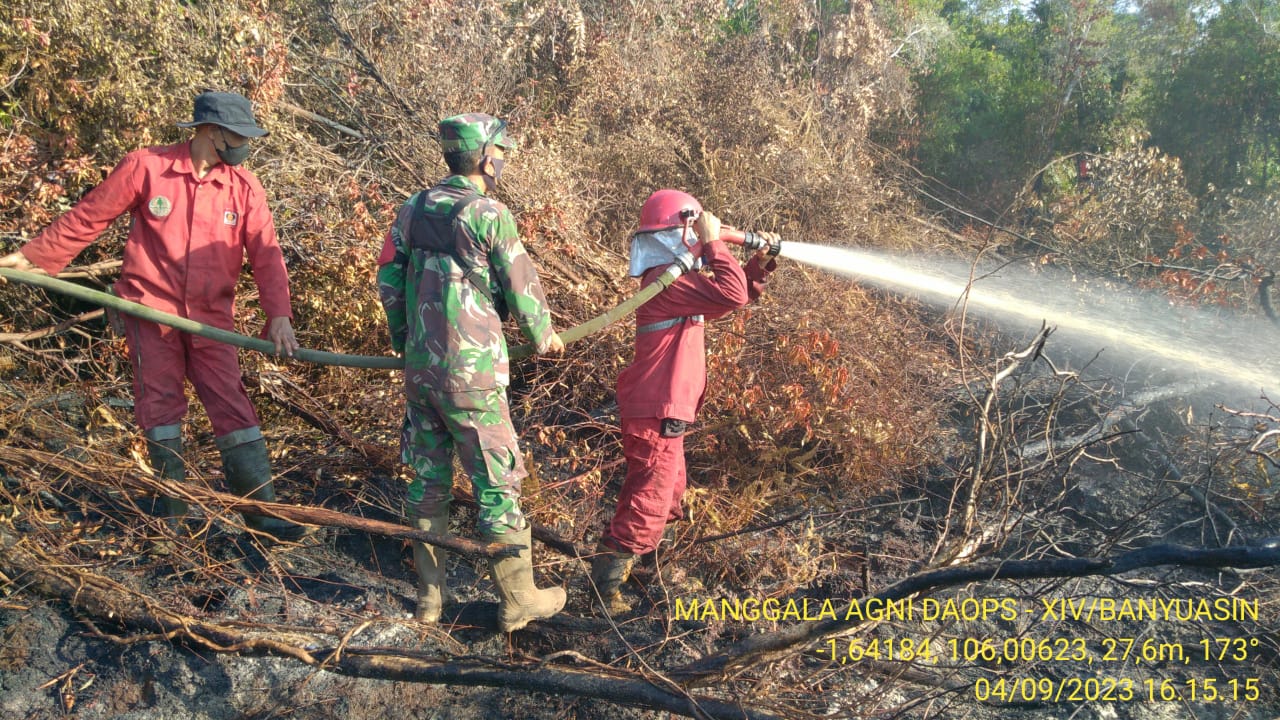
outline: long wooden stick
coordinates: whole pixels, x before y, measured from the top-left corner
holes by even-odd
[[[283,101],[278,101],[275,105],[297,116],[317,123],[322,124],[350,137],[361,140],[365,139],[364,135],[358,131],[335,121],[287,102]]]
[[[181,483],[149,477],[133,472],[122,472],[112,478],[112,485],[144,494],[169,497],[211,509],[262,515],[314,526],[339,527],[394,538],[422,541],[466,556],[495,558],[517,555],[522,546],[478,542],[464,538],[440,535],[388,522],[359,517],[321,507],[265,502],[212,490],[194,483]],[[75,468],[73,473],[81,482],[94,483],[82,464],[68,457],[31,449],[0,446],[0,463],[9,463],[16,467]]]

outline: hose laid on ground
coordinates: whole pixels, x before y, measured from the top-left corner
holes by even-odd
[[[41,274],[0,267],[0,277],[52,291],[209,339],[275,356],[275,346],[271,341],[250,337],[161,311],[100,291]],[[666,288],[685,271],[677,262],[672,265],[653,282],[615,307],[579,325],[559,333],[567,345],[599,331],[630,313]],[[350,355],[302,348],[295,352],[294,358],[312,363],[362,368],[402,369],[405,365],[402,357]],[[522,344],[509,349],[510,358],[517,359],[534,355],[536,348],[531,344]]]

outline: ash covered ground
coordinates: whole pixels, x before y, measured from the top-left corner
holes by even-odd
[[[327,527],[298,545],[261,545],[232,522],[214,518],[201,536],[176,542],[143,512],[147,500],[55,478],[50,469],[5,467],[6,504],[0,526],[10,542],[57,537],[82,569],[110,579],[121,603],[147,601],[182,616],[298,650],[340,646],[350,655],[404,657],[445,666],[525,672],[530,682],[477,686],[352,677],[261,646],[239,650],[120,624],[107,606],[84,607],[74,590],[60,596],[19,573],[6,578],[0,602],[0,718],[379,718],[394,714],[428,718],[659,718],[667,713],[538,687],[537,668],[559,667],[654,682],[760,635],[819,621],[817,609],[830,605],[843,617],[848,600],[875,592],[924,569],[986,561],[1101,557],[1154,546],[1218,547],[1260,543],[1277,533],[1265,511],[1275,491],[1255,481],[1232,480],[1229,447],[1242,441],[1224,416],[1193,418],[1181,400],[1152,403],[1129,425],[1045,464],[1043,455],[992,465],[970,534],[961,534],[976,433],[970,409],[957,405],[948,463],[854,507],[779,506],[745,532],[710,539],[684,523],[654,567],[641,567],[628,590],[638,612],[611,622],[595,609],[581,562],[538,544],[539,582],[566,585],[571,597],[563,615],[508,636],[495,629],[496,600],[485,560],[454,557],[448,578],[459,599],[435,628],[414,623],[411,555],[405,542]],[[1277,571],[1159,565],[1115,576],[966,583],[916,594],[911,617],[888,615],[713,681],[693,691],[734,701],[762,716],[950,718],[1277,718]],[[1099,416],[1081,397],[1048,389],[1058,380],[1045,374],[1021,381],[1005,419],[1037,424],[1027,398],[1058,396],[1056,416],[1063,429],[1092,427]],[[382,508],[399,489],[398,481],[371,473],[358,497],[383,497],[379,502],[350,503],[351,493],[314,497],[319,504],[379,519],[396,519]],[[731,617],[720,609],[767,598],[809,609],[810,617]],[[279,483],[291,495],[339,482],[321,474],[284,476]],[[1137,601],[1174,608],[1164,620],[1134,617]],[[695,558],[727,556],[735,572],[709,573]],[[1259,617],[1223,618],[1215,608],[1242,606]],[[466,536],[474,517],[455,511],[454,531]],[[714,604],[718,611],[687,613],[693,600]],[[575,528],[554,525],[550,530],[572,537]]]

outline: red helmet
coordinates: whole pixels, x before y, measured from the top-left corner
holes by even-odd
[[[698,217],[703,209],[697,199],[687,193],[672,189],[662,189],[655,192],[646,200],[641,209],[638,233],[657,231],[685,226],[687,222]]]

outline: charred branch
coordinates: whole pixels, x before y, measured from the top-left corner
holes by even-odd
[[[1021,351],[1008,353],[1003,360],[1003,366],[992,377],[987,391],[981,405],[982,409],[979,419],[978,446],[978,456],[973,465],[970,480],[969,498],[965,506],[963,529],[965,534],[971,533],[975,522],[977,505],[985,478],[985,471],[988,466],[989,444],[995,441],[996,425],[992,416],[992,407],[1000,391],[1001,383],[1016,373],[1028,363],[1033,362],[1041,355],[1045,343],[1054,329],[1044,323],[1031,343]]]
[[[52,326],[26,332],[14,333],[0,333],[0,342],[20,344],[29,341],[59,334],[76,325],[84,322],[102,317],[105,311],[101,309],[88,311],[62,321]]]
[[[1278,316],[1273,306],[1270,294],[1271,288],[1275,281],[1275,277],[1274,273],[1270,271],[1266,271],[1262,276],[1258,288],[1258,296],[1260,305],[1269,319],[1275,324],[1280,325],[1280,316]]]
[[[275,402],[311,426],[357,452],[363,458],[383,472],[394,474],[400,467],[398,455],[384,446],[369,442],[357,437],[329,415],[314,398],[281,372],[264,371],[258,374],[254,383],[252,375],[248,377],[249,385],[260,388]]]
[[[547,662],[503,663],[472,658],[449,661],[421,653],[392,648],[321,644],[313,636],[264,630],[253,631],[175,613],[151,599],[101,575],[55,561],[21,539],[0,528],[0,574],[28,590],[60,599],[97,620],[146,633],[143,639],[174,641],[219,653],[268,654],[291,658],[321,670],[356,677],[451,685],[497,687],[596,698],[640,708],[664,711],[688,717],[733,720],[773,720],[780,717],[772,712],[731,701],[670,690],[634,673],[604,669],[594,663],[592,671],[548,666]],[[130,638],[113,638],[118,642],[130,642]],[[98,636],[112,639],[99,631]]]
[[[358,140],[365,140],[365,135],[354,129],[318,114],[284,101],[277,101],[276,105],[296,116],[325,126]]]
[[[511,556],[519,551],[519,547],[497,544],[487,544],[456,537],[447,537],[391,523],[351,515],[320,507],[264,502],[211,490],[190,482],[181,484],[122,471],[112,479],[115,487],[150,495],[171,497],[218,512],[244,512],[278,518],[312,526],[335,527],[400,539],[417,540],[466,555],[492,558]],[[0,463],[11,463],[16,466],[41,467],[73,466],[79,464],[67,457],[34,450],[17,448],[0,448]],[[88,472],[78,472],[75,476],[86,479],[92,477]]]

